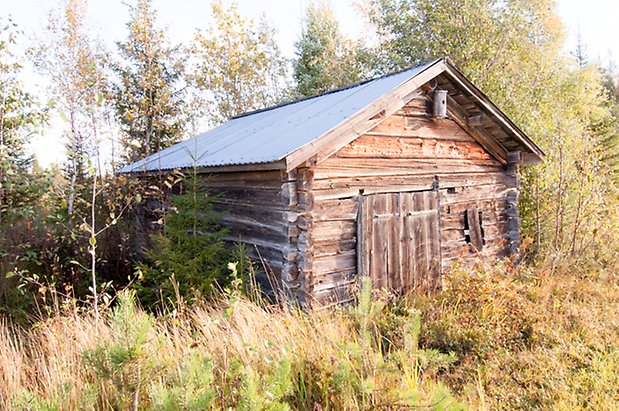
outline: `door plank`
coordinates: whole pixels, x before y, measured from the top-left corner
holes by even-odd
[[[365,195],[360,201],[359,213],[358,240],[363,243],[357,247],[364,255],[358,257],[361,266],[359,270],[361,275],[370,275],[375,288],[385,288],[398,293],[404,293],[418,287],[428,288],[434,285],[440,275],[440,254],[439,203],[438,194],[432,190],[422,192],[411,192]]]

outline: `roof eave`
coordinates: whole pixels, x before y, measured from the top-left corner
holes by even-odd
[[[545,158],[545,154],[540,148],[493,103],[486,95],[469,80],[462,73],[449,59],[443,59],[446,68],[445,73],[461,87],[463,88],[481,104],[483,108],[493,115],[509,133],[516,140],[528,150],[527,155],[523,157],[523,164],[531,164],[543,162]]]
[[[230,172],[259,171],[265,171],[286,170],[286,164],[285,160],[276,160],[278,161],[246,164],[236,164],[207,166],[197,166],[196,169],[197,173],[204,174]],[[194,168],[191,166],[184,167],[153,170],[135,170],[125,171],[119,170],[117,174],[131,175],[140,177],[167,174],[175,170],[190,170]]]

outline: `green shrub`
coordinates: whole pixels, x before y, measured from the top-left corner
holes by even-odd
[[[195,170],[185,181],[184,186],[185,192],[171,197],[172,210],[165,218],[163,232],[154,234],[151,238],[153,244],[151,249],[146,252],[148,262],[140,264],[138,268],[142,276],[137,288],[140,301],[147,307],[151,307],[158,303],[174,302],[179,297],[192,299],[200,295],[211,295],[217,286],[222,287],[228,282],[229,271],[227,265],[232,258],[232,253],[226,249],[223,238],[226,232],[218,223],[218,219],[213,210],[213,199],[200,186],[200,178]]]
[[[84,362],[93,368],[97,379],[111,382],[110,389],[114,389],[118,395],[111,396],[117,401],[110,405],[124,409],[129,409],[134,404],[141,403],[147,387],[161,371],[158,354],[158,341],[154,334],[154,319],[148,314],[136,308],[134,292],[125,291],[119,295],[119,301],[117,306],[113,308],[109,317],[109,336],[93,349],[84,352]]]

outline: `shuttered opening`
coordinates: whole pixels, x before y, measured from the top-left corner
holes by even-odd
[[[401,293],[420,287],[425,289],[437,286],[440,274],[440,245],[438,192],[433,191],[377,194],[362,197],[358,222],[358,256],[359,274],[371,276],[375,288],[382,288]]]
[[[474,252],[481,251],[485,243],[482,225],[482,212],[477,210],[476,208],[470,208],[465,211],[465,239]]]

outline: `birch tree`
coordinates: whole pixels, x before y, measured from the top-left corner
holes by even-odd
[[[220,2],[214,2],[212,6],[213,23],[208,29],[197,32],[191,49],[195,63],[189,78],[198,91],[200,104],[203,108],[202,115],[206,115],[207,119],[211,125],[218,124],[240,113],[270,106],[286,97],[287,86],[285,78],[286,72],[286,63],[274,39],[274,31],[264,18],[257,22],[240,15],[235,4],[225,9]]]
[[[310,3],[306,11],[301,38],[295,43],[296,57],[293,62],[293,74],[296,84],[296,91],[299,96],[311,96],[358,82],[372,75],[370,53],[358,42],[353,41],[345,37],[341,31],[336,17],[332,9],[325,3]]]
[[[47,27],[46,38],[33,49],[33,59],[36,66],[50,81],[50,91],[53,106],[64,121],[63,134],[67,151],[67,159],[63,167],[68,183],[66,198],[68,215],[72,216],[75,211],[75,203],[78,192],[86,183],[89,157],[95,157],[97,132],[102,119],[97,116],[99,107],[103,101],[103,95],[106,85],[106,78],[103,66],[103,53],[90,36],[88,32],[86,18],[87,4],[86,0],[68,0],[63,6],[60,12],[51,12]]]

